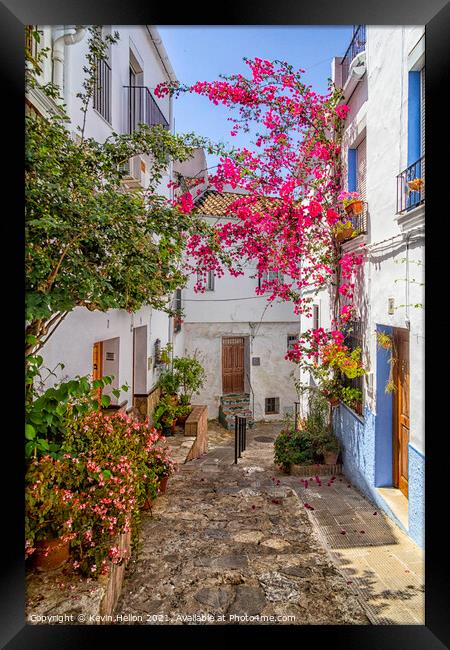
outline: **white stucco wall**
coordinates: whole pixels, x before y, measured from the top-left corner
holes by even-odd
[[[53,369],[60,361],[66,366],[56,374],[59,379],[92,373],[92,346],[97,341],[120,337],[119,358],[119,385],[128,384],[130,390],[122,392],[119,400],[128,399],[128,406],[132,405],[133,367],[133,327],[147,325],[147,391],[151,389],[159,376],[159,369],[154,367],[154,342],[159,338],[163,347],[168,341],[171,332],[167,314],[145,307],[134,314],[121,310],[110,310],[105,313],[89,311],[83,308],[77,308],[66,317],[42,351],[45,366]],[[152,91],[157,84],[168,79],[157,53],[145,26],[111,26],[111,32],[117,30],[120,35],[119,42],[111,47],[112,86],[111,99],[111,125],[90,105],[88,110],[86,124],[86,136],[103,142],[114,131],[124,133],[126,109],[124,85],[129,85],[129,50],[131,49],[142,66],[144,73],[143,84]],[[84,76],[83,67],[88,46],[88,33],[80,43],[65,47],[64,78],[64,93],[73,132],[82,122],[83,116],[79,109],[80,101],[76,96],[81,90]],[[169,99],[156,100],[166,119],[170,121]],[[157,190],[160,194],[171,197],[167,185],[171,169]],[[46,46],[51,44],[51,28],[44,28]],[[51,75],[51,67],[47,64],[45,71],[45,80]],[[178,348],[182,347],[182,336],[180,332],[177,341]],[[51,376],[46,384],[52,385],[57,379]],[[144,184],[149,180],[146,175]]]
[[[371,373],[374,390],[366,392],[366,404],[376,414],[376,355],[377,351],[375,331],[378,324],[410,330],[410,443],[424,453],[424,312],[422,308],[406,305],[424,304],[424,234],[413,235],[411,231],[424,225],[424,207],[413,210],[406,216],[397,216],[397,175],[407,167],[408,119],[408,70],[418,57],[411,54],[421,49],[416,47],[425,30],[420,26],[395,27],[387,26],[367,26],[366,54],[367,58],[367,73],[347,101],[351,108],[346,122],[343,143],[344,180],[346,176],[347,147],[353,147],[365,133],[367,149],[367,168],[366,185],[368,209],[368,232],[365,238],[358,238],[344,245],[344,250],[357,250],[358,243],[365,241],[367,248],[363,270],[362,287],[356,298],[356,304],[365,324],[365,360]],[[388,314],[388,298],[394,298],[394,314]],[[406,246],[406,235],[409,231],[411,238],[408,252]]]
[[[239,336],[250,337],[250,364],[248,368],[251,384],[255,398],[255,420],[278,420],[282,418],[286,408],[292,408],[297,398],[294,383],[295,365],[284,359],[287,349],[287,335],[298,333],[297,323],[263,323],[255,330],[249,327],[249,323],[214,322],[187,323],[185,336],[187,354],[191,356],[195,354],[204,367],[207,375],[207,381],[200,394],[193,397],[193,403],[208,404],[208,418],[217,418],[222,390],[222,338],[228,336]],[[265,415],[265,398],[280,397],[280,413],[276,415]],[[260,357],[260,366],[251,366],[251,357]],[[252,394],[250,390],[250,401],[252,404]]]

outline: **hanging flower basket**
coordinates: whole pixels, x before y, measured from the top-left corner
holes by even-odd
[[[408,181],[407,180],[407,184],[409,191],[419,191],[423,188],[424,184],[424,180],[421,178],[415,178],[415,179]]]
[[[347,215],[352,216],[356,216],[360,215],[363,211],[363,201],[361,200],[356,200],[351,202],[344,206],[346,211]]]

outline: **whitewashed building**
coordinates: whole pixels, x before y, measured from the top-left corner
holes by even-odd
[[[423,26],[397,27],[355,25],[352,41],[344,56],[335,58],[332,63],[332,78],[345,94],[343,102],[350,107],[345,124],[342,152],[344,189],[360,192],[365,202],[364,214],[353,218],[355,227],[360,234],[342,244],[342,251],[364,252],[364,261],[357,279],[355,298],[356,312],[349,345],[362,347],[368,374],[353,384],[364,392],[362,402],[355,411],[342,404],[336,409],[335,428],[342,444],[344,470],[348,477],[420,545],[424,544],[424,292],[425,156],[425,39]],[[322,304],[322,326],[327,330],[332,320],[326,292],[320,296]],[[394,351],[378,347],[376,332],[385,332],[393,337]],[[407,183],[414,179],[422,179],[420,191],[410,191]],[[394,379],[395,390],[386,392],[388,379]],[[394,359],[391,377],[391,353]]]
[[[170,341],[179,355],[184,348],[182,341],[183,333],[166,314],[146,306],[135,313],[117,310],[91,312],[84,308],[75,308],[65,319],[42,350],[45,366],[52,369],[60,363],[64,365],[49,382],[77,375],[114,375],[114,384],[103,392],[128,384],[128,391],[122,391],[119,399],[112,397],[112,403],[121,404],[126,400],[126,409],[150,393],[159,376],[158,350]],[[103,34],[118,32],[120,37],[117,43],[110,46],[108,60],[99,62],[97,86],[86,116],[85,135],[102,142],[114,131],[118,133],[131,132],[140,121],[149,125],[160,124],[172,128],[172,102],[171,98],[156,99],[152,91],[158,83],[176,78],[158,31],[153,25],[136,26],[103,26]],[[34,50],[50,47],[50,55],[45,59],[39,81],[43,83],[52,81],[58,85],[71,121],[70,128],[74,135],[83,118],[77,93],[81,91],[84,76],[83,67],[88,49],[88,36],[86,26],[32,26],[39,30],[41,37],[38,45],[31,41]],[[151,162],[147,156],[138,156],[129,161],[126,183],[130,188],[148,185]],[[37,88],[27,94],[27,103],[30,108],[45,116],[58,109],[56,104]],[[172,171],[170,165],[157,193],[171,198],[167,184],[171,177]]]

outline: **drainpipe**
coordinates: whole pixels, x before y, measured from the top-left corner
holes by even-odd
[[[56,30],[56,35],[61,34],[53,39],[53,45],[52,57],[53,63],[53,83],[59,87],[60,95],[63,96],[64,92],[64,62],[65,46],[76,44],[82,40],[86,32],[86,28],[80,24],[75,26],[63,26]]]
[[[177,78],[159,33],[156,27],[151,25],[145,25],[150,36],[152,43],[155,48],[167,77],[170,81],[177,81]],[[173,98],[170,96],[169,103],[169,119],[170,131],[173,127]]]

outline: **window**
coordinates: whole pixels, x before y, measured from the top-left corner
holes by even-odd
[[[319,328],[319,322],[320,324],[319,317],[319,306],[315,304],[313,306],[313,329],[315,329],[315,330]]]
[[[287,337],[287,349],[288,351],[293,349],[298,340],[298,335],[296,334],[288,334]]]
[[[279,397],[274,397],[270,398],[265,398],[265,414],[278,414],[279,412]]]
[[[260,289],[263,282],[278,280],[281,284],[283,281],[283,277],[284,279],[283,273],[280,271],[268,271],[263,273],[262,277],[258,277],[258,286]]]
[[[96,67],[96,71],[93,100],[93,107],[107,122],[111,123],[111,68],[109,63],[107,60],[97,59]]]
[[[197,282],[204,284],[206,291],[215,291],[215,279],[214,270],[203,272],[204,273],[198,272],[197,275]]]
[[[173,308],[177,313],[173,320],[174,333],[181,331],[182,321],[181,311],[182,307],[182,294],[181,289],[177,289],[175,293],[173,304]]]
[[[207,275],[206,284],[206,291],[214,291],[215,289],[215,280],[214,271],[210,270]]]

